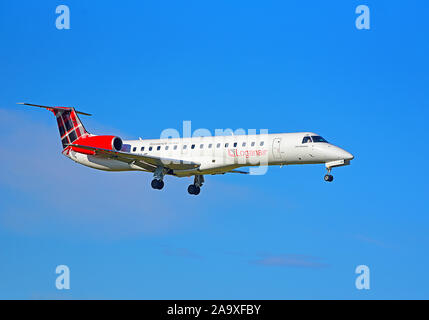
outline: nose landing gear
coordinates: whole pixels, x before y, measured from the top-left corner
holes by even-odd
[[[327,182],[332,182],[334,179],[335,178],[331,175],[327,174],[324,176],[324,180]]]
[[[328,182],[332,182],[334,179],[334,177],[330,174],[331,172],[331,168],[327,168],[328,174],[327,173],[324,177],[324,181]]]
[[[194,184],[189,185],[188,189],[188,193],[193,195],[197,195],[199,194],[201,190],[201,186],[203,185],[204,181],[204,176],[202,175],[195,175],[194,180]]]

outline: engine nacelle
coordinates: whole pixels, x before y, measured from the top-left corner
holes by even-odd
[[[123,143],[122,139],[118,137],[114,136],[85,136],[87,137],[82,137],[74,141],[73,144],[86,146],[104,149],[115,151],[119,151],[122,149]],[[83,149],[76,147],[72,147],[71,149],[76,152],[77,152],[89,155],[94,155],[95,153],[94,151]]]

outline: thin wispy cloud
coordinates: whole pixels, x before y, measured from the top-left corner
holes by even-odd
[[[172,256],[188,258],[200,260],[204,258],[200,255],[186,248],[180,248],[164,247],[163,252],[164,254],[168,256]]]
[[[4,142],[0,146],[0,187],[15,197],[15,200],[5,198],[1,200],[0,222],[2,226],[14,231],[29,234],[53,232],[59,233],[80,231],[87,234],[117,237],[144,234],[157,234],[180,230],[198,222],[198,200],[187,196],[186,187],[171,177],[167,177],[168,184],[161,194],[150,189],[151,175],[140,172],[117,173],[94,170],[74,163],[61,154],[61,147],[54,119],[51,127],[38,123],[22,113],[0,109],[0,136]],[[180,210],[184,206],[188,210]]]
[[[384,242],[369,236],[361,234],[358,234],[353,237],[361,242],[362,242],[373,245],[383,248],[387,248],[391,247],[390,245]]]
[[[323,268],[328,267],[328,264],[322,262],[320,258],[310,256],[295,254],[281,254],[279,255],[267,255],[255,260],[250,261],[251,264],[270,267],[285,267],[308,268]]]
[[[244,184],[228,183],[228,180],[209,177],[203,193],[198,197],[190,197],[186,190],[188,184],[192,182],[191,178],[178,179],[170,176],[166,177],[166,185],[162,192],[152,190],[150,186],[152,174],[141,172],[106,172],[93,169],[74,163],[61,154],[61,144],[55,120],[50,113],[46,113],[47,121],[32,120],[31,112],[17,111],[0,108],[0,137],[2,141],[0,145],[0,187],[13,197],[3,199],[0,203],[0,225],[10,230],[30,235],[56,233],[82,233],[96,237],[119,237],[150,234],[163,234],[192,229],[201,223],[207,223],[208,213],[225,212],[231,201],[255,199],[255,193],[264,198],[265,194]]]

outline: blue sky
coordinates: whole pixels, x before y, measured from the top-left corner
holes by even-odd
[[[322,2],[286,1],[127,1],[119,4],[103,1],[2,1],[0,9],[0,298],[47,299],[289,299],[369,299],[428,298],[429,234],[427,171],[424,162],[429,157],[426,139],[429,100],[427,95],[429,79],[428,7],[427,1],[336,1]],[[106,173],[82,167],[62,156],[56,125],[51,113],[15,105],[19,101],[50,105],[74,106],[95,116],[81,118],[90,133],[118,135],[124,138],[157,138],[165,128],[182,128],[182,121],[191,120],[193,128],[267,129],[272,132],[314,131],[356,155],[351,166],[334,170],[335,182],[329,185],[323,181],[323,165],[270,168],[264,176],[209,176],[199,197],[191,197],[185,192],[190,179],[167,178],[163,192],[150,189],[151,175],[142,173]],[[71,291],[55,290],[55,268],[62,263],[71,267]],[[371,269],[371,290],[356,291],[354,269],[363,263]],[[55,29],[55,7],[61,3],[70,6],[71,30]],[[364,3],[371,9],[371,30],[357,30],[355,8]]]

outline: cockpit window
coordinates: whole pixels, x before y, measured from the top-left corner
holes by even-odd
[[[329,142],[322,137],[320,136],[312,136],[313,142],[317,143],[320,142],[327,143]]]
[[[307,136],[303,138],[302,142],[303,144],[306,143],[311,143],[312,142],[311,137]]]

